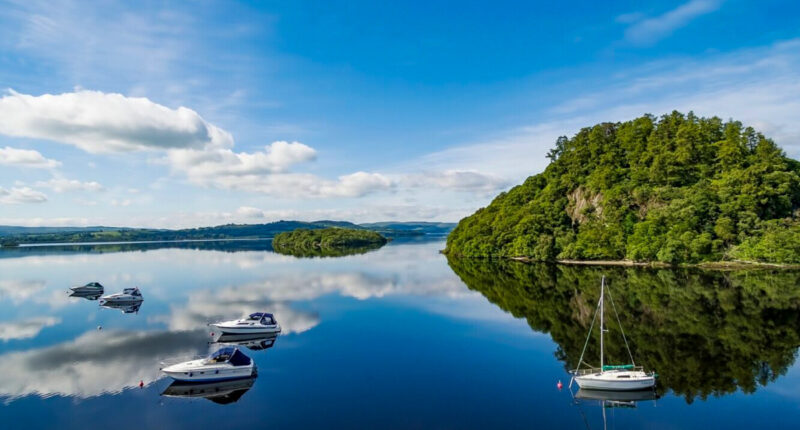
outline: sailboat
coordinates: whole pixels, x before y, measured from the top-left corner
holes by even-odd
[[[601,281],[601,294],[578,364],[578,368],[572,371],[573,379],[581,389],[619,391],[631,391],[648,389],[655,386],[656,373],[647,373],[642,366],[636,366],[620,323],[620,328],[631,362],[627,364],[607,365],[604,360],[604,349],[605,315],[605,276]],[[583,359],[598,311],[600,315],[600,368],[580,368],[584,363]],[[609,297],[618,322],[619,317],[609,290]]]

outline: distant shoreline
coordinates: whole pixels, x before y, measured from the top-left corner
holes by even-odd
[[[14,249],[25,248],[44,247],[90,245],[115,245],[138,244],[176,243],[212,242],[243,241],[270,241],[274,238],[268,237],[263,238],[237,238],[193,239],[161,240],[133,241],[111,241],[89,242],[66,242],[44,243],[35,243],[21,244],[11,247],[0,247],[0,249]]]

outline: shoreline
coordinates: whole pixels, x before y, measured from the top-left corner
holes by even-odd
[[[5,249],[15,249],[24,248],[45,247],[68,246],[122,245],[129,244],[144,244],[167,243],[181,243],[204,242],[240,241],[266,241],[274,239],[268,236],[264,238],[219,238],[195,239],[152,240],[128,241],[109,241],[87,242],[62,242],[40,243],[22,243],[15,246],[0,246],[0,250]]]
[[[499,259],[509,260],[528,264],[535,263],[546,263],[567,265],[590,266],[642,267],[657,268],[692,268],[712,270],[734,270],[757,269],[800,270],[800,264],[792,264],[770,263],[738,260],[695,263],[683,263],[675,265],[662,262],[640,262],[629,260],[577,260],[565,259],[548,262],[533,260],[524,256],[518,256],[514,257],[454,257],[458,258]],[[447,255],[443,249],[440,253]]]

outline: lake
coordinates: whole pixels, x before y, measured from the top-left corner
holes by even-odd
[[[437,252],[445,246],[441,237],[428,240],[397,240],[378,250],[340,257],[306,258],[276,254],[265,241],[23,248],[0,251],[0,421],[3,428],[208,428],[210,424],[241,428],[603,428],[604,422],[610,428],[796,428],[800,415],[800,366],[796,361],[800,339],[800,272],[760,270],[743,272],[585,267],[449,259]],[[569,383],[568,369],[576,365],[595,309],[601,276],[606,276],[636,362],[659,373],[657,390],[637,398],[583,398]],[[160,363],[192,358],[215,349],[207,323],[257,311],[273,312],[284,330],[277,338],[239,345],[258,365],[258,378],[213,386],[181,388],[159,374]],[[93,281],[102,282],[108,294],[139,285],[145,300],[137,312],[100,308],[97,301],[67,296],[68,287]],[[624,362],[628,357],[615,320],[610,320],[606,346],[607,361]],[[585,361],[598,362],[598,345],[590,340]]]

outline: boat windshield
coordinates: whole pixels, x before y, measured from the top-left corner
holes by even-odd
[[[125,288],[123,291],[124,294],[128,294],[134,296],[141,296],[141,294],[138,289],[139,288]]]
[[[273,319],[272,315],[266,314],[261,320],[261,324],[266,325],[271,325],[275,324],[274,317]]]

